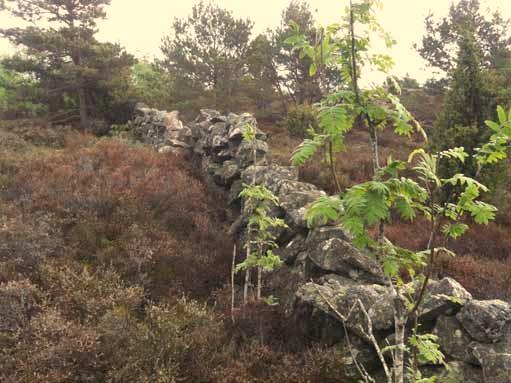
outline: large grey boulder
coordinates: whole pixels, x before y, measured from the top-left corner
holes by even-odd
[[[285,189],[282,185],[278,194],[281,208],[285,211],[288,223],[294,228],[303,229],[307,229],[307,223],[305,217],[307,211],[311,204],[319,198],[326,195],[323,191],[311,189],[307,187],[298,188],[288,192],[282,190]],[[298,186],[302,186],[301,183],[296,182]],[[283,184],[287,186],[288,182]]]
[[[279,191],[284,183],[291,182],[298,179],[298,168],[283,166],[273,164],[271,165],[251,165],[242,172],[241,178],[243,182],[248,184],[254,181],[254,177],[256,183],[265,185],[272,192],[279,197]]]
[[[334,273],[349,277],[355,281],[363,281],[373,283],[383,283],[384,277],[382,273],[380,265],[368,255],[358,249],[349,242],[338,238],[330,238],[320,243],[315,247],[308,248],[308,257],[315,266],[326,273]]]
[[[444,354],[456,360],[475,365],[480,365],[479,360],[474,355],[472,351],[471,344],[473,341],[468,334],[461,326],[461,325],[455,316],[440,316],[437,321],[433,333],[438,336],[438,341]]]
[[[351,336],[349,344],[345,341],[335,345],[325,352],[329,353],[331,357],[335,358],[338,362],[340,366],[340,375],[335,376],[341,382],[360,382],[360,373],[356,365],[357,363],[362,366],[367,372],[372,373],[381,367],[381,363],[377,356],[377,354],[371,346],[357,337]]]
[[[471,352],[482,367],[485,378],[485,382],[494,383],[511,383],[511,329],[508,325],[502,335],[497,342],[493,343],[472,342],[469,347]]]
[[[463,327],[470,335],[475,340],[485,343],[492,343],[501,340],[509,327],[511,322],[511,305],[501,300],[490,300],[484,301],[476,300],[472,300],[465,305],[457,315],[458,320],[460,321]]]
[[[369,323],[360,303],[370,316],[372,323],[372,332],[383,334],[393,330],[394,324],[393,299],[384,286],[374,284],[370,285],[359,284],[347,285],[327,282],[321,285],[310,282],[300,287],[296,294],[295,307],[298,312],[310,314],[300,319],[309,323],[306,327],[316,334],[330,333],[332,326],[331,319],[336,320],[338,328],[342,329],[342,323],[338,315],[330,308],[329,303],[334,306],[339,313],[345,316],[347,328],[363,339],[369,327]],[[329,326],[324,328],[320,326]]]
[[[484,379],[484,383],[511,383],[511,349],[505,350],[508,352],[496,352],[490,346],[490,348],[485,345],[479,345],[481,344],[473,346],[473,352],[482,365]]]
[[[256,139],[266,140],[266,134],[257,128],[257,121],[251,114],[245,113],[241,115],[230,114],[227,118],[227,122],[230,124],[230,128],[228,134],[229,141],[240,142],[243,140],[243,132],[246,126],[249,125],[256,127]]]
[[[192,129],[183,124],[179,117],[179,112],[175,111],[169,112],[152,109],[143,104],[138,104],[135,108],[135,118],[130,124],[133,130],[134,136],[141,141],[151,145],[161,153],[186,154],[192,152],[193,134]]]
[[[288,265],[293,265],[295,262],[299,254],[305,251],[306,247],[305,241],[306,241],[305,237],[299,233],[293,238],[284,246],[278,248],[274,250],[274,253],[280,257],[282,261],[283,261]]]
[[[293,321],[296,327],[301,330],[303,337],[329,345],[332,345],[344,340],[345,334],[343,327],[338,318],[318,292],[318,289],[324,297],[337,306],[337,302],[340,295],[345,293],[345,290],[340,290],[338,286],[328,284],[320,285],[310,282],[300,287],[296,292],[293,307]]]
[[[254,146],[256,153],[256,163],[258,164],[265,163],[265,157],[268,150],[268,144],[264,141],[257,139],[252,142],[248,142],[244,141],[240,144],[235,155],[237,161],[241,168],[245,168],[253,164],[254,164]]]
[[[202,121],[206,121],[210,123],[221,122],[225,121],[227,119],[223,116],[221,116],[220,112],[212,109],[201,109],[200,112],[199,116],[197,117],[196,122]]]
[[[472,295],[455,280],[449,277],[446,277],[439,281],[433,280],[429,282],[423,302],[420,307],[420,319],[422,323],[434,322],[436,318],[442,315],[456,315],[463,306],[465,304],[472,299]]]
[[[321,226],[312,229],[309,233],[307,237],[307,245],[311,248],[317,248],[323,242],[332,238],[337,238],[342,240],[349,241],[350,237],[348,233],[339,226]]]

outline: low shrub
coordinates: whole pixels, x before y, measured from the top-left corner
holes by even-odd
[[[286,116],[280,123],[281,126],[286,128],[291,136],[298,137],[306,137],[309,129],[317,130],[318,128],[317,114],[315,110],[312,106],[305,104],[301,105],[297,105],[289,110]]]

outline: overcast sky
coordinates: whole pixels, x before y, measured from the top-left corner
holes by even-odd
[[[161,38],[169,32],[170,24],[174,17],[186,17],[197,0],[113,0],[109,8],[107,18],[99,24],[100,31],[98,36],[99,40],[117,42],[125,46],[127,50],[139,57],[146,56],[150,58],[158,55]],[[384,0],[384,6],[379,18],[386,31],[390,32],[398,43],[391,51],[396,63],[395,74],[400,75],[410,74],[421,81],[431,76],[431,72],[413,48],[413,44],[419,42],[424,31],[424,18],[431,11],[439,15],[445,15],[452,1],[446,0]],[[232,10],[237,17],[250,18],[255,22],[254,35],[279,24],[282,11],[290,0],[216,0],[220,6]],[[323,25],[338,21],[348,0],[310,0],[311,8],[317,11],[317,19]],[[511,17],[511,0],[481,0],[483,9],[500,10],[505,17]],[[7,42],[0,39],[0,54],[7,54],[13,50]],[[5,15],[0,15],[0,25],[9,26],[16,22]]]

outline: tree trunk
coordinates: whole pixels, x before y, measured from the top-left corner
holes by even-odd
[[[258,301],[261,300],[262,281],[262,268],[259,266],[258,265],[257,272],[257,299]]]
[[[395,342],[396,348],[394,354],[394,383],[404,383],[404,379],[405,349],[406,345],[405,332],[407,320],[406,312],[406,308],[402,299],[400,289],[396,287],[396,294],[394,306],[395,335]]]
[[[79,103],[80,125],[83,130],[87,130],[90,126],[89,116],[88,111],[88,106],[87,95],[85,90],[83,86],[80,86],[78,90],[79,102]]]
[[[250,281],[250,269],[247,269],[245,273],[244,289],[243,298],[244,305],[246,305],[248,301],[248,292]]]
[[[236,244],[234,244],[232,261],[231,276],[231,319],[234,324],[235,320],[234,317],[235,301],[235,278],[236,258],[236,253],[237,249]]]

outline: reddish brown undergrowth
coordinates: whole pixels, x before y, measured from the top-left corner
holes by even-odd
[[[234,325],[230,318],[229,281],[232,245],[226,234],[221,196],[209,195],[187,159],[157,154],[149,148],[111,139],[98,140],[88,135],[67,131],[0,130],[0,381],[10,383],[77,382],[190,382],[252,382],[295,383],[339,381],[338,355],[315,348],[307,349],[294,337],[295,351],[289,347],[292,330],[284,315],[284,303],[275,307],[253,303],[236,311]],[[289,286],[289,281],[284,272],[279,283]]]

